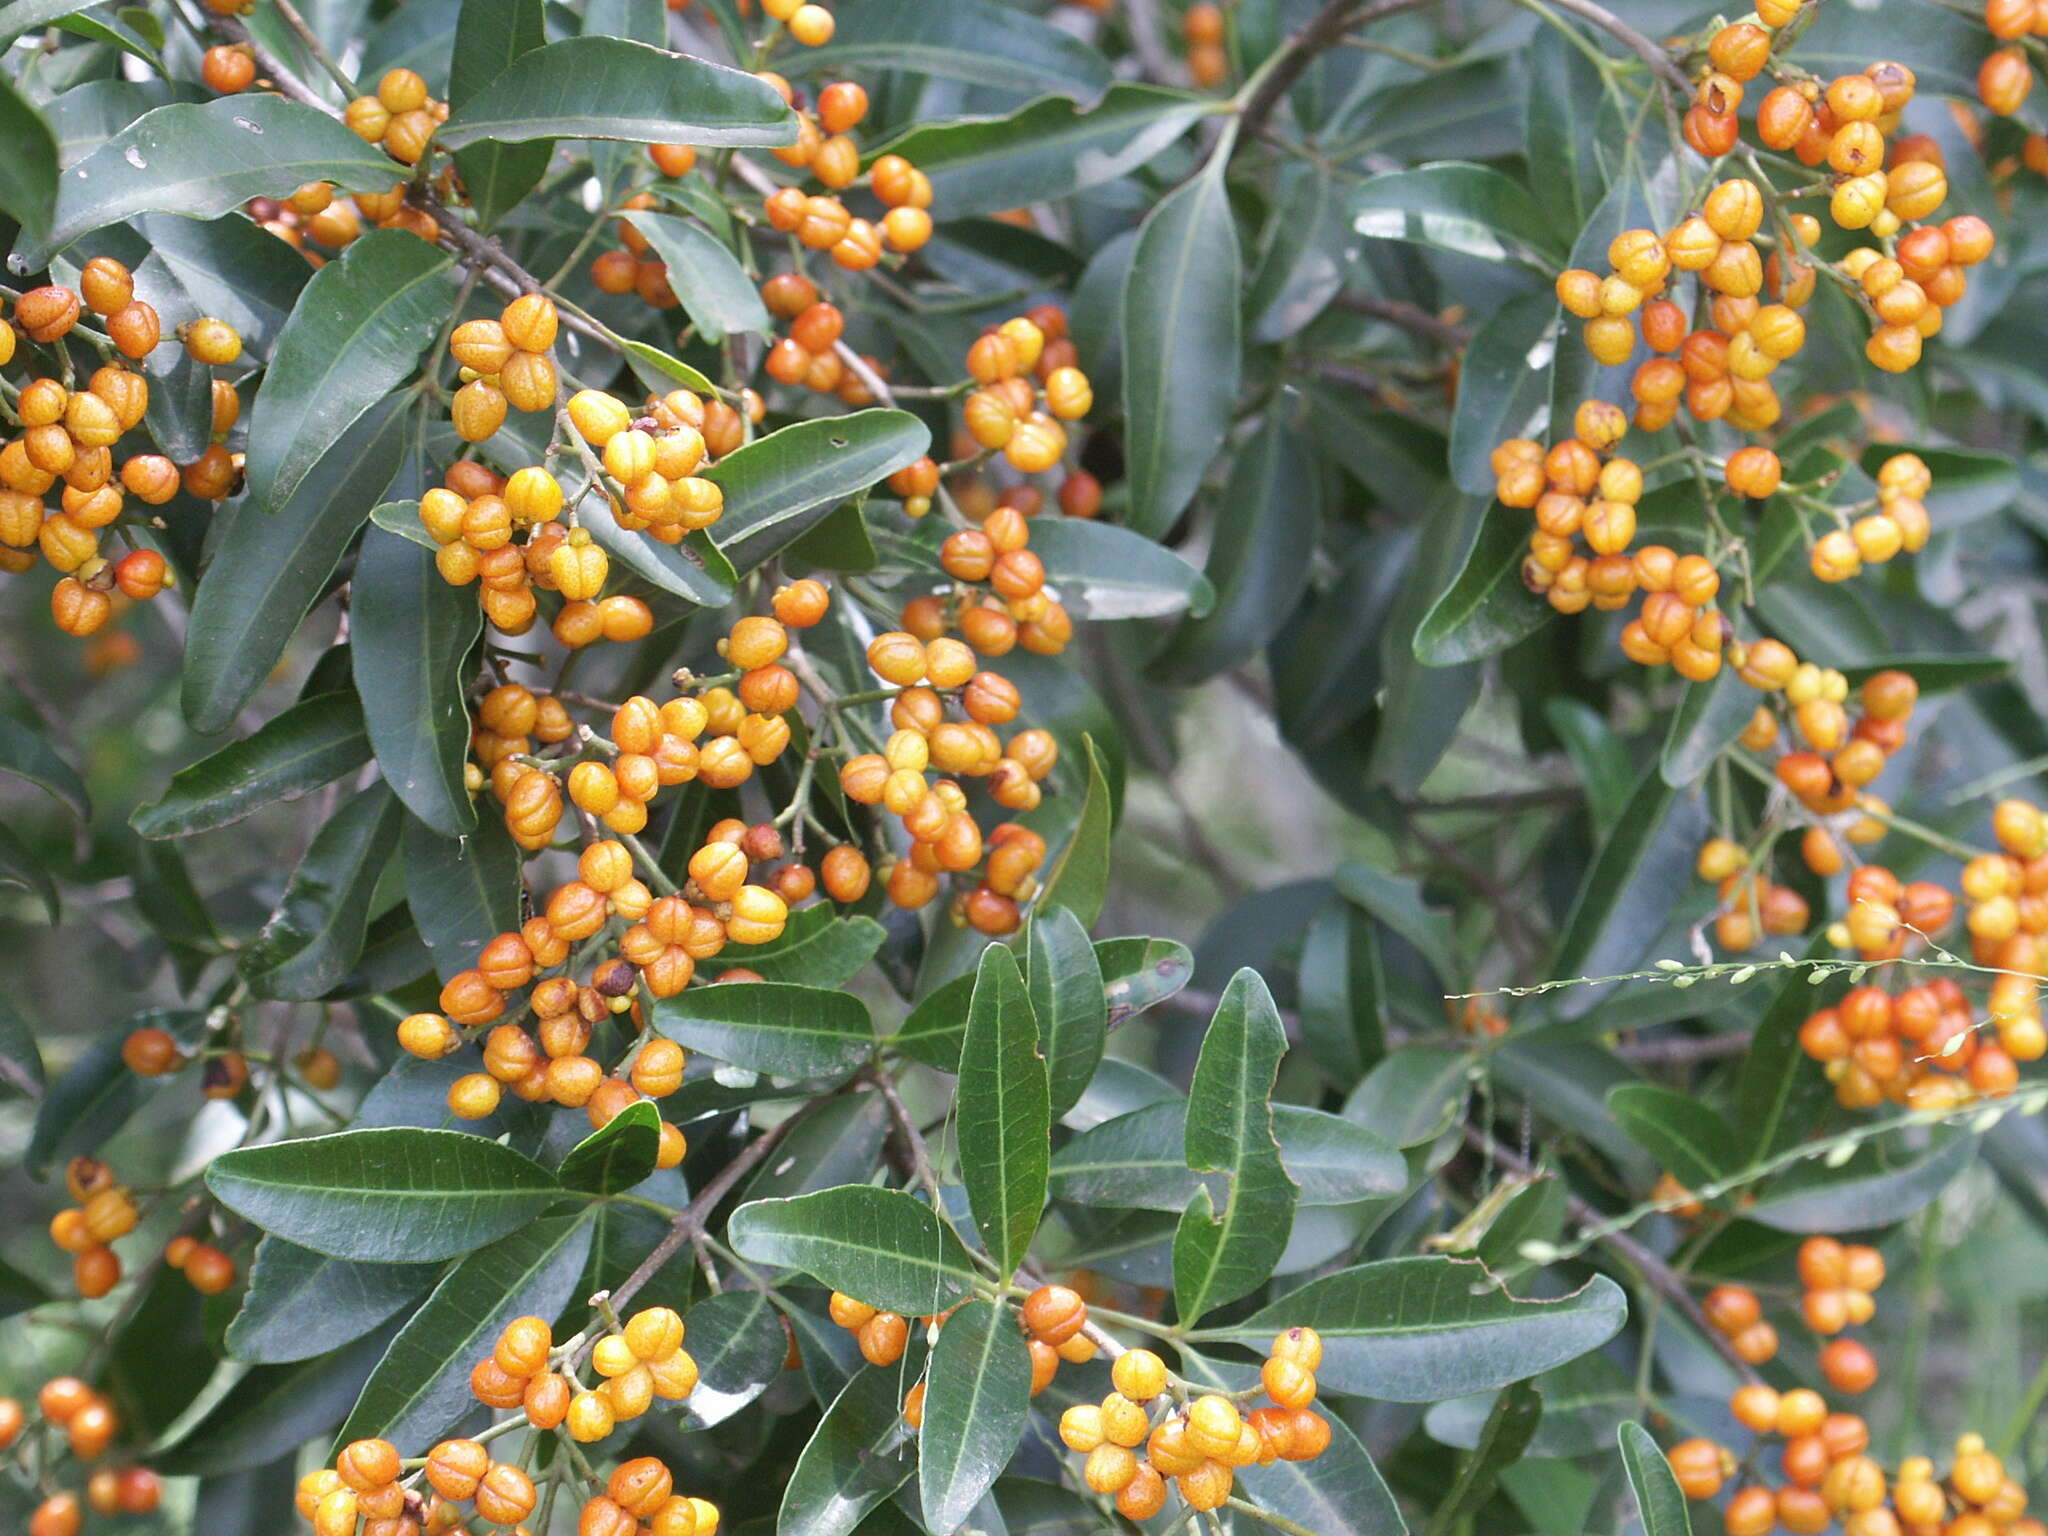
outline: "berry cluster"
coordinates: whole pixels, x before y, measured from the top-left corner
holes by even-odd
[[[451,403],[451,419],[460,438],[475,444],[487,440],[503,426],[510,406],[528,414],[555,408],[559,374],[552,354],[560,319],[552,301],[543,294],[527,294],[508,303],[497,320],[471,320],[456,327],[449,339],[449,351],[461,366],[463,383]],[[526,520],[541,523],[553,516],[552,510]]]
[[[2005,45],[1989,53],[1980,65],[1977,81],[1978,97],[1986,108],[1999,116],[2010,116],[2018,112],[2032,90],[2033,70],[2026,46],[2028,39],[2048,36],[2048,7],[2035,0],[1985,0],[1982,20],[1994,39]],[[2030,138],[2029,151],[2035,149]]]
[[[1315,1399],[1322,1344],[1314,1330],[1297,1326],[1276,1336],[1261,1370],[1261,1387],[1271,1404],[1243,1413],[1239,1403],[1257,1394],[1202,1394],[1189,1401],[1184,1390],[1175,1390],[1176,1408],[1163,1402],[1170,1383],[1162,1361],[1149,1350],[1126,1350],[1112,1363],[1112,1392],[1097,1404],[1078,1404],[1064,1412],[1058,1429],[1069,1449],[1086,1454],[1082,1478],[1093,1492],[1116,1495],[1118,1512],[1133,1520],[1148,1519],[1164,1508],[1168,1478],[1192,1510],[1215,1510],[1231,1495],[1237,1469],[1282,1461],[1301,1462],[1315,1459],[1329,1446],[1330,1426],[1309,1406]],[[1155,1424],[1148,1406],[1156,1401],[1165,1409]]]
[[[157,1474],[144,1465],[94,1467],[86,1476],[83,1495],[58,1487],[60,1444],[81,1465],[102,1459],[121,1429],[119,1418],[110,1402],[78,1377],[64,1376],[44,1381],[34,1402],[34,1416],[15,1398],[0,1398],[0,1454],[22,1445],[31,1457],[43,1495],[29,1516],[25,1536],[78,1536],[85,1525],[85,1511],[108,1517],[147,1515],[158,1510],[163,1487]],[[52,1433],[29,1434],[38,1422]]]
[[[981,451],[1000,452],[1011,467],[1024,474],[1043,473],[1059,463],[1067,450],[1066,422],[1079,420],[1093,409],[1093,391],[1087,375],[1073,362],[1071,344],[1055,350],[1054,343],[1067,343],[1065,314],[1055,306],[1045,306],[1025,316],[1014,317],[979,337],[969,349],[965,367],[978,387],[967,398],[963,407],[965,429]]]
[[[502,1331],[491,1354],[475,1364],[470,1379],[472,1394],[489,1408],[522,1411],[528,1424],[543,1431],[565,1426],[572,1439],[586,1443],[604,1439],[617,1425],[643,1416],[655,1400],[680,1401],[693,1392],[699,1376],[695,1361],[683,1347],[684,1322],[672,1309],[657,1306],[634,1313],[619,1330],[600,1332],[589,1350],[589,1365],[602,1382],[586,1390],[576,1376],[575,1361],[586,1341],[583,1335],[557,1346],[546,1320],[532,1316],[515,1319]]]
[[[1225,45],[1226,25],[1222,8],[1211,0],[1197,0],[1183,12],[1182,31],[1190,79],[1197,88],[1208,89],[1221,84],[1228,74],[1229,64]]]
[[[49,1223],[50,1238],[61,1251],[74,1255],[74,1281],[81,1296],[93,1299],[108,1294],[121,1279],[122,1265],[111,1244],[135,1230],[140,1217],[129,1190],[116,1184],[113,1171],[106,1163],[87,1156],[74,1157],[66,1168],[66,1188],[74,1204],[59,1211]]]
[[[766,195],[763,213],[773,229],[792,236],[803,250],[826,252],[834,264],[847,271],[866,271],[880,263],[884,248],[903,255],[922,248],[931,239],[933,189],[928,176],[900,154],[882,154],[868,169],[868,188],[885,210],[879,223],[854,215],[834,192],[854,186],[859,176],[859,152],[850,132],[867,114],[867,92],[851,82],[840,82],[820,92],[817,117],[800,111],[797,143],[771,152],[790,167],[807,170],[827,191],[813,194],[796,185],[782,187]],[[798,105],[794,91],[779,75],[764,75],[793,107]]]
[[[673,1474],[667,1465],[653,1456],[643,1456],[622,1463],[612,1471],[604,1492],[588,1499],[580,1509],[576,1528],[579,1536],[715,1536],[721,1512],[707,1500],[675,1493]]]
[[[348,103],[343,113],[343,122],[364,142],[381,146],[392,159],[406,166],[416,165],[424,157],[436,131],[449,115],[448,103],[431,99],[425,80],[411,69],[394,68],[381,77],[374,95],[359,96]]]
[[[864,1359],[875,1366],[891,1366],[902,1358],[909,1341],[909,1321],[902,1315],[878,1309],[836,1290],[828,1300],[828,1313],[835,1324],[853,1334]],[[942,1317],[924,1317],[917,1320],[928,1328],[941,1321]],[[922,1393],[913,1388],[918,1412],[917,1422],[921,1422]],[[912,1406],[907,1400],[905,1410],[906,1418],[912,1415]]]

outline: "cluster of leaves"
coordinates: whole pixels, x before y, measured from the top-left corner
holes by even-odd
[[[1659,76],[1584,8],[1245,0],[1229,9],[1230,85],[1197,94],[1161,36],[1159,1],[845,0],[831,44],[771,61],[804,87],[855,76],[875,100],[868,138],[930,174],[938,233],[912,261],[832,280],[857,350],[883,359],[898,395],[845,415],[775,393],[757,436],[713,466],[726,512],[678,547],[591,522],[655,633],[579,663],[577,690],[618,700],[693,666],[785,576],[819,575],[843,598],[804,645],[833,691],[862,694],[865,640],[937,577],[936,540],[883,483],[952,434],[963,356],[986,326],[1058,302],[1100,402],[1073,459],[1107,483],[1102,520],[1037,518],[1030,545],[1089,638],[1081,664],[1013,653],[1000,664],[1063,752],[1033,825],[1055,850],[1025,929],[996,945],[933,911],[817,902],[742,961],[760,980],[689,988],[649,1012],[694,1058],[681,1092],[604,1124],[515,1102],[476,1123],[447,1114],[454,1065],[404,1058],[392,1033],[546,889],[462,772],[485,667],[562,661],[485,632],[473,596],[439,579],[415,502],[465,450],[447,424],[437,343],[451,320],[496,313],[490,275],[540,274],[567,309],[563,371],[630,396],[684,387],[738,401],[775,329],[756,287],[782,244],[725,158],[789,142],[795,119],[745,68],[767,24],[733,0],[405,0],[203,17],[189,4],[0,6],[0,230],[16,279],[118,254],[167,316],[228,318],[245,341],[246,488],[219,505],[179,495],[149,525],[181,588],[134,622],[142,657],[70,706],[81,661],[48,634],[38,577],[7,578],[0,769],[26,783],[0,830],[0,879],[24,892],[0,936],[28,983],[0,996],[0,1091],[24,1149],[9,1212],[47,1216],[65,1159],[96,1152],[157,1196],[143,1228],[158,1243],[196,1214],[243,1262],[237,1287],[207,1299],[154,1262],[104,1304],[66,1301],[47,1251],[0,1265],[10,1390],[80,1365],[118,1401],[132,1452],[177,1481],[160,1530],[277,1530],[297,1471],[340,1439],[384,1435],[410,1457],[478,1416],[467,1373],[508,1319],[535,1313],[581,1329],[606,1290],[684,1310],[703,1385],[632,1431],[751,1529],[812,1533],[1123,1529],[1049,1436],[1060,1407],[1102,1395],[1104,1364],[1070,1367],[1035,1405],[1014,1303],[1027,1281],[1086,1273],[1110,1332],[1168,1353],[1182,1382],[1238,1392],[1277,1329],[1317,1328],[1332,1444],[1320,1461],[1247,1469],[1228,1523],[1319,1534],[1689,1527],[1646,1421],[1721,1434],[1737,1368],[1696,1320],[1693,1290],[1787,1272],[1796,1234],[1846,1231],[2002,1285],[1969,1318],[1986,1341],[1968,1407],[2015,1414],[2008,1448],[2043,1451],[1990,1310],[2043,1295],[2012,1263],[2048,1235],[2039,1091],[1950,1119],[1837,1111],[1798,1026],[1852,976],[1823,964],[1646,970],[1691,946],[1713,899],[1688,877],[1707,828],[1757,789],[1722,766],[1755,701],[1741,682],[1647,680],[1591,621],[1562,623],[1518,581],[1529,520],[1493,502],[1492,447],[1626,386],[1579,349],[1550,282],[1635,225],[1670,226],[1701,166],[1665,129]],[[1898,56],[1921,78],[1906,126],[1943,146],[1955,206],[1995,225],[2000,249],[1906,383],[1868,368],[1858,315],[1824,286],[1778,452],[1794,478],[1855,487],[1903,442],[1934,470],[1929,548],[1855,588],[1808,577],[1790,510],[1763,508],[1753,563],[1757,611],[1805,657],[1851,675],[1908,668],[1926,702],[1896,769],[1898,808],[1934,834],[1887,863],[1928,868],[2048,759],[2036,578],[2043,565],[2043,195],[1996,124],[1974,143],[1941,99],[1972,96],[1984,29],[1934,0],[1826,1],[1798,51],[1821,74]],[[412,67],[452,109],[440,133],[468,196],[435,241],[381,229],[317,269],[243,211],[313,180],[382,192],[394,165],[340,124],[322,56],[360,81]],[[700,145],[706,164],[632,217],[667,265],[688,330],[585,275],[650,142]],[[792,808],[857,838],[873,827],[797,752],[741,795],[687,787],[646,839],[673,876],[712,822]],[[195,1115],[192,1075],[144,1083],[121,1060],[136,1027],[255,1060],[254,1086]],[[154,450],[188,463],[209,443],[207,375],[168,345],[149,362]],[[826,1313],[830,1289],[912,1317],[968,1304],[893,1366],[868,1366]],[[1904,1361],[1880,1392],[1895,1445],[1936,1428],[1927,1324],[1886,1321]],[[197,58],[225,38],[292,65],[299,92],[206,99]],[[1644,527],[1703,532],[1690,485],[1644,502]],[[540,462],[549,421],[513,418],[487,452]],[[1970,1192],[1985,1235],[1959,1242],[1935,1220],[1952,1188]],[[1653,1193],[1665,1173],[1708,1200],[1689,1235]],[[332,1093],[290,1066],[323,1040],[344,1058]],[[1299,867],[1283,850],[1327,833],[1353,856]],[[0,1514],[12,1529],[36,1498],[0,1466]],[[689,1135],[682,1168],[656,1169],[661,1118]],[[1180,938],[1090,936],[1130,912]],[[1627,974],[1459,1007],[1446,997]]]

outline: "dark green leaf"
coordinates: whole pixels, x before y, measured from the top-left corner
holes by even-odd
[[[335,988],[355,965],[362,952],[374,891],[397,844],[404,811],[387,787],[377,783],[344,803],[321,827],[287,883],[282,899],[255,940],[240,954],[240,969],[259,996],[300,1001],[314,999]]]
[[[344,433],[413,372],[448,313],[450,254],[406,231],[375,229],[315,273],[279,336],[251,413],[247,472],[252,498],[269,511],[282,508]]]
[[[460,110],[501,75],[519,57],[546,44],[543,0],[463,0],[456,29],[447,99],[451,109]],[[544,142],[518,147],[481,143],[454,156],[462,185],[484,228],[495,225],[533,190],[547,171],[553,146]]]
[[[1368,1452],[1341,1417],[1328,1415],[1332,1439],[1323,1453],[1310,1463],[1276,1462],[1270,1466],[1250,1466],[1237,1473],[1248,1498],[1314,1532],[1341,1532],[1348,1536],[1406,1536],[1407,1528],[1400,1509]]]
[[[1539,206],[1527,191],[1501,173],[1475,164],[1445,161],[1378,175],[1361,184],[1351,197],[1353,231],[1366,238],[1407,241],[1486,260],[1521,262],[1551,277],[1562,263],[1565,252],[1555,239]]]
[[[901,1449],[911,1432],[901,1418],[902,1369],[869,1367],[854,1375],[823,1415],[788,1476],[775,1528],[811,1536],[851,1536],[867,1514],[909,1480],[916,1462]]]
[[[1211,612],[1216,593],[1207,577],[1170,550],[1113,523],[1057,517],[1034,529],[1031,550],[1042,559],[1049,583],[1059,591],[1062,604],[1076,617],[1102,621],[1186,613],[1197,619]]]
[[[0,1096],[19,1096],[33,1099],[41,1097],[46,1080],[44,1066],[33,1028],[8,997],[0,994]]]
[[[1923,500],[1936,527],[1945,530],[1994,514],[2012,504],[2020,489],[2019,470],[2010,455],[1940,446],[1872,443],[1863,452],[1860,465],[1873,480],[1886,460],[1904,451],[1919,455],[1933,475],[1933,487]]]
[[[1299,332],[1322,311],[1343,287],[1350,239],[1343,184],[1321,165],[1297,163],[1284,166],[1257,266],[1250,279],[1245,310],[1253,341],[1268,344],[1285,340]]]
[[[689,989],[654,1003],[654,1028],[679,1042],[734,1065],[790,1077],[831,1077],[852,1071],[870,1056],[876,1044],[866,1006],[851,993],[782,983],[737,982]]]
[[[89,821],[91,817],[90,799],[84,782],[39,732],[9,716],[0,715],[0,773],[10,773],[36,783],[70,806],[81,820]]]
[[[796,1198],[752,1201],[732,1213],[728,1238],[741,1258],[803,1270],[826,1285],[882,1309],[911,1317],[941,1312],[966,1295],[976,1277],[966,1250],[930,1207],[909,1194],[867,1186],[843,1186]]]
[[[0,212],[10,216],[32,237],[46,230],[54,213],[59,171],[57,141],[51,127],[38,110],[4,77],[0,77],[0,140],[7,144],[10,152],[0,160]]]
[[[1051,1191],[1056,1197],[1081,1204],[1175,1212],[1185,1209],[1198,1189],[1208,1187],[1213,1201],[1227,1194],[1227,1182],[1219,1175],[1200,1176],[1185,1165],[1187,1104],[1176,1098],[1149,1105],[1094,1125],[1065,1144],[1052,1161]],[[1299,1188],[1300,1206],[1342,1205],[1401,1192],[1408,1180],[1406,1165],[1391,1145],[1361,1124],[1300,1105],[1273,1105],[1273,1127],[1286,1171]]]
[[[646,143],[691,143],[699,146],[778,145],[794,142],[796,123],[787,105],[766,83],[751,75],[633,41],[587,35],[554,42],[521,55],[449,117],[435,136],[443,147],[459,150],[484,140],[511,144],[554,138],[615,139]]]
[[[942,1327],[932,1353],[918,1458],[919,1490],[927,1530],[951,1532],[965,1522],[1019,1448],[1028,1415],[1032,1368],[1022,1333],[1006,1311],[978,1298],[959,1309]]]
[[[1180,139],[1195,121],[1216,109],[1213,102],[1182,92],[1134,82],[1118,82],[1085,112],[1066,93],[1046,96],[1003,118],[939,120],[921,124],[883,145],[876,153],[899,153],[932,178],[935,204],[949,219],[996,213],[1012,208],[1056,200],[1127,175]]]
[[[398,1334],[371,1375],[338,1438],[345,1441],[371,1436],[389,1439],[406,1456],[420,1456],[476,1404],[469,1390],[469,1372],[486,1355],[507,1323],[526,1314],[552,1319],[573,1299],[591,1246],[592,1224],[585,1213],[522,1222],[516,1231],[456,1264]]]
[[[274,1236],[265,1236],[258,1245],[241,1305],[225,1336],[231,1358],[260,1365],[312,1359],[364,1336],[426,1292],[440,1275],[436,1265],[365,1263],[334,1258],[299,1247]]]
[[[1030,1006],[1046,1062],[1051,1119],[1057,1120],[1075,1105],[1091,1080],[1104,1052],[1108,1015],[1102,972],[1084,927],[1069,909],[1054,906],[1034,915],[1025,932],[1024,961]]]
[[[773,325],[753,283],[730,250],[695,220],[640,210],[626,216],[646,236],[656,256],[667,265],[671,285],[704,340],[716,344],[732,332],[770,333]]]
[[[1952,1129],[1936,1133],[1928,1144],[1918,1147],[1898,1137],[1863,1144],[1849,1161],[1836,1168],[1811,1160],[1775,1180],[1743,1214],[1746,1218],[1781,1231],[1800,1233],[1845,1232],[1890,1225],[1922,1210],[1976,1159],[1978,1136]]]
[[[1233,975],[1206,1030],[1189,1092],[1184,1147],[1188,1169],[1227,1175],[1228,1192],[1220,1213],[1206,1184],[1190,1200],[1176,1230],[1173,1255],[1174,1287],[1180,1318],[1192,1323],[1211,1309],[1244,1296],[1266,1280],[1284,1252],[1299,1190],[1284,1164],[1273,1127],[1271,1093],[1286,1046],[1285,1031],[1265,982],[1246,968]]]
[[[1470,495],[1492,498],[1498,480],[1488,461],[1499,443],[1512,437],[1543,437],[1548,422],[1553,365],[1558,345],[1558,304],[1548,292],[1522,295],[1500,306],[1478,329],[1465,352],[1450,429],[1451,467],[1458,487]],[[1508,512],[1507,521],[1519,517],[1518,541],[1525,550],[1530,517]]]
[[[660,1142],[661,1115],[652,1100],[641,1100],[630,1105],[603,1126],[582,1139],[563,1160],[557,1170],[557,1179],[564,1188],[609,1196],[638,1184],[654,1173]]]
[[[1051,1119],[1047,1065],[1039,1047],[1039,1027],[1013,952],[1000,944],[982,951],[966,1024],[958,1087],[956,1134],[963,1182],[984,1246],[1006,1276],[1022,1262],[1045,1205]]]
[[[238,1149],[218,1156],[206,1171],[207,1186],[222,1203],[267,1232],[331,1257],[379,1262],[428,1263],[468,1252],[527,1225],[561,1195],[554,1176],[524,1155],[501,1144],[461,1132],[410,1128],[351,1130],[303,1140]],[[375,1208],[377,1219],[364,1221],[364,1209]]]
[[[610,516],[593,516],[584,521],[594,540],[634,574],[658,589],[703,607],[718,607],[729,601],[738,579],[731,563],[703,531],[691,532],[677,545],[664,544],[639,531],[623,529]]]
[[[1740,680],[1732,668],[1725,667],[1710,681],[1689,683],[1673,715],[1660,758],[1660,772],[1666,784],[1676,788],[1690,787],[1703,777],[1722,752],[1732,745],[1754,715],[1759,703],[1759,693]]]
[[[1092,97],[1110,82],[1109,65],[1093,48],[1033,15],[993,0],[952,0],[938,7],[921,0],[866,0],[842,13],[831,43],[805,52],[804,65],[824,78],[859,69],[895,70],[967,81],[977,86],[1020,92],[1055,91],[1080,98]]]
[[[1544,205],[1561,237],[1574,238],[1605,194],[1606,178],[1603,170],[1600,113],[1606,99],[1606,81],[1578,45],[1580,40],[1559,26],[1541,26],[1523,57],[1525,86],[1522,112],[1531,184],[1545,189]]]
[[[1743,1056],[1737,1090],[1737,1123],[1744,1133],[1744,1153],[1749,1160],[1763,1159],[1785,1149],[1802,1137],[1830,1099],[1830,1089],[1820,1068],[1799,1045],[1799,1032],[1808,1015],[1824,1007],[1831,1006],[1850,985],[1845,971],[1810,986],[1801,973],[1787,974],[1752,1035],[1750,1046]],[[1817,936],[1803,953],[1810,959],[1833,953],[1823,936]]]
[[[1320,525],[1319,480],[1305,444],[1276,409],[1235,459],[1223,497],[1205,572],[1217,597],[1206,615],[1189,614],[1148,667],[1149,675],[1181,686],[1201,681],[1250,657],[1274,637],[1304,591]]]
[[[1411,651],[1427,667],[1448,668],[1479,660],[1513,646],[1549,623],[1555,610],[1523,586],[1519,572],[1527,553],[1528,517],[1495,501],[1480,515],[1476,533],[1452,581],[1433,602],[1415,630]]]
[[[1700,1188],[1735,1172],[1740,1160],[1735,1132],[1716,1111],[1696,1096],[1648,1083],[1624,1083],[1609,1091],[1605,1102],[1622,1130],[1686,1188]]]
[[[54,880],[39,858],[4,823],[0,823],[0,886],[17,885],[40,900],[49,923],[54,926],[59,920],[61,909],[59,893]]]
[[[1386,1051],[1386,998],[1379,938],[1371,918],[1354,904],[1333,903],[1315,916],[1304,935],[1296,974],[1303,1043],[1334,1086],[1348,1091]]]
[[[686,1320],[688,1349],[700,1372],[696,1389],[681,1403],[683,1428],[704,1429],[722,1422],[759,1397],[782,1371],[789,1341],[774,1305],[765,1294],[752,1290],[738,1290],[712,1296],[689,1310]]]
[[[168,1451],[151,1456],[151,1464],[164,1474],[212,1476],[273,1464],[338,1426],[396,1330],[388,1323],[342,1349],[308,1361],[255,1367],[247,1372],[222,1401]],[[263,1512],[266,1518],[274,1517],[274,1507]]]
[[[1462,973],[1455,952],[1455,935],[1448,915],[1424,904],[1418,881],[1353,862],[1339,866],[1334,878],[1337,889],[1348,900],[1364,908],[1415,949],[1445,983],[1457,980]]]
[[[247,496],[214,514],[213,553],[194,598],[183,668],[183,708],[192,728],[208,735],[225,729],[270,674],[302,619],[323,591],[342,555],[389,483],[414,427],[406,396],[393,396],[370,410],[338,440],[282,507],[268,513]]]
[[[1686,1499],[1664,1453],[1640,1424],[1625,1421],[1617,1430],[1617,1441],[1629,1486],[1636,1502],[1644,1536],[1692,1536]]]
[[[127,1034],[138,1028],[163,1028],[184,1048],[190,1049],[203,1035],[205,1014],[194,1010],[154,1010],[135,1015],[94,1041],[47,1087],[39,1105],[32,1134],[22,1161],[28,1172],[39,1178],[58,1160],[93,1151],[118,1132],[143,1099],[142,1081],[123,1064],[121,1050]]]
[[[442,580],[431,554],[398,536],[373,528],[367,532],[357,558],[352,588],[350,650],[363,716],[381,775],[413,817],[445,836],[459,836],[475,828],[477,818],[463,779],[471,725],[464,695],[464,659],[481,632],[483,615],[472,593]]]
[[[1225,188],[1221,156],[1159,203],[1143,223],[1123,290],[1120,327],[1131,527],[1152,538],[1166,534],[1193,498],[1207,468],[1228,434],[1240,376],[1240,259],[1237,232]]]
[[[159,800],[137,807],[129,823],[145,838],[181,837],[229,825],[272,803],[292,800],[362,766],[371,752],[360,700],[351,692],[320,693],[289,707],[253,733],[178,771]]]
[[[1301,1325],[1317,1328],[1326,1346],[1318,1378],[1331,1390],[1395,1402],[1429,1402],[1499,1387],[1546,1370],[1598,1347],[1622,1328],[1628,1311],[1625,1293],[1607,1277],[1596,1276],[1577,1291],[1553,1300],[1517,1300],[1493,1284],[1476,1261],[1427,1256],[1399,1258],[1359,1265],[1311,1281],[1212,1336],[1266,1345],[1277,1328]]]
[[[1543,1411],[1542,1395],[1527,1381],[1511,1384],[1499,1397],[1487,1417],[1477,1443],[1460,1467],[1457,1478],[1438,1504],[1425,1531],[1425,1536],[1441,1536],[1474,1517],[1496,1490],[1502,1472],[1522,1457],[1537,1429]]]
[[[1396,1147],[1409,1148],[1432,1142],[1449,1128],[1463,1108],[1474,1059],[1462,1053],[1412,1045],[1391,1051],[1350,1094],[1342,1108],[1343,1117],[1364,1126]]]
[[[384,190],[394,179],[392,161],[323,111],[276,95],[252,92],[202,103],[173,103],[147,112],[59,177],[52,223],[45,238],[19,244],[17,254],[34,267],[83,234],[140,214],[158,211],[205,219],[218,218],[258,196],[285,197],[306,182],[326,180],[352,191]]]
[[[41,1283],[0,1260],[0,1318],[9,1317],[31,1310],[50,1300],[51,1296]]]
[[[769,944],[747,947],[745,966],[771,982],[827,989],[842,987],[872,959],[887,935],[881,924],[866,915],[839,916],[829,904],[820,904],[792,911],[782,937]]]
[[[725,491],[725,511],[713,530],[715,543],[744,575],[806,531],[841,502],[922,456],[931,442],[929,429],[916,417],[899,410],[874,409],[786,426],[727,455],[704,473]]]
[[[1620,817],[1634,788],[1636,771],[1625,746],[1606,720],[1582,700],[1559,696],[1544,702],[1544,719],[1562,740],[1583,785],[1589,813],[1597,831],[1604,835]]]
[[[1099,917],[1107,892],[1113,813],[1109,790],[1092,737],[1082,738],[1088,767],[1087,788],[1073,835],[1046,877],[1039,907],[1040,911],[1057,904],[1070,910],[1086,929]]]
[[[519,920],[520,853],[497,816],[491,816],[471,834],[456,839],[439,835],[415,819],[407,818],[401,837],[401,867],[412,917],[443,982],[470,966],[483,945],[496,935],[517,928]]]

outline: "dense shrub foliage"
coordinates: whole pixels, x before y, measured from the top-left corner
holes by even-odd
[[[0,1120],[10,1160],[0,1303],[0,1530],[338,1536],[1273,1532],[2044,1536],[2023,1488],[2043,1470],[2048,934],[2042,433],[2045,0],[1769,0],[1738,16],[1654,0],[571,0],[11,0],[0,8],[0,393]]]

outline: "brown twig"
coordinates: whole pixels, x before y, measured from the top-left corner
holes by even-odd
[[[1368,295],[1340,294],[1335,302],[1340,309],[1382,320],[1453,349],[1463,348],[1471,338],[1467,328],[1442,319],[1413,304]]]
[[[1666,49],[1594,0],[1547,0],[1553,5],[1588,22],[1613,37],[1637,55],[1653,72],[1682,92],[1691,92],[1691,83]]]
[[[1722,1059],[1744,1053],[1750,1048],[1752,1036],[1746,1031],[1725,1034],[1681,1036],[1621,1043],[1613,1049],[1622,1059],[1639,1064],[1681,1066]]]
[[[1286,40],[1264,71],[1245,102],[1240,120],[1241,139],[1261,134],[1269,118],[1317,55],[1339,44],[1349,29],[1429,4],[1435,0],[1328,0],[1321,11]]]

